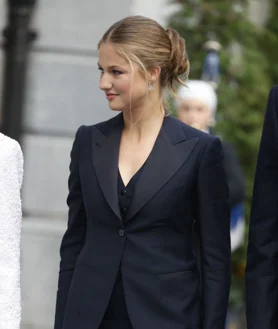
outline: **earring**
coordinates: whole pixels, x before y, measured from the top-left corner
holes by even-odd
[[[148,84],[148,90],[151,91],[153,87],[153,85],[150,81]]]

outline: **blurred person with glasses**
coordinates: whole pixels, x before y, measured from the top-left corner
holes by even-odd
[[[216,121],[215,117],[217,108],[217,95],[213,86],[208,82],[200,80],[190,80],[186,82],[186,86],[182,86],[179,88],[176,100],[176,105],[177,115],[180,120],[186,124],[210,134],[214,135],[213,127],[214,127]],[[245,227],[243,202],[245,197],[245,185],[244,176],[234,148],[230,143],[222,140],[223,151],[224,155],[223,162],[224,168],[227,178],[229,190],[229,204],[231,211],[230,223],[231,245],[231,250],[234,251],[242,245],[244,238],[244,225]]]

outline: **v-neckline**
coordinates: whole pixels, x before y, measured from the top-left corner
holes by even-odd
[[[129,187],[128,186],[132,183],[133,180],[137,178],[137,177],[141,172],[147,161],[147,159],[143,164],[135,173],[130,179],[126,185],[125,184],[122,178],[122,176],[120,172],[120,170],[118,167],[118,174],[123,185],[125,189]]]
[[[164,116],[162,123],[162,124],[159,131],[152,148],[148,156],[145,160],[143,164],[135,173],[130,179],[127,184],[126,186],[123,180],[120,172],[119,165],[119,158],[118,160],[118,171],[121,179],[125,188],[126,188],[135,176],[141,171],[147,162],[148,160],[151,156],[155,147],[159,137],[161,134],[162,133],[165,122],[166,116]],[[117,156],[119,157],[119,155]]]

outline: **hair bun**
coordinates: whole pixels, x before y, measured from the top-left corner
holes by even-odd
[[[169,74],[168,85],[173,91],[173,84],[176,82],[181,83],[179,76],[184,75],[184,80],[188,78],[189,70],[189,60],[186,51],[186,46],[185,39],[181,37],[179,33],[175,29],[169,28],[165,30],[168,35],[171,45],[171,51],[169,61]]]
[[[130,64],[136,63],[143,73],[146,80],[148,79],[150,69],[160,67],[160,85],[161,89],[168,88],[175,96],[175,90],[179,84],[184,85],[189,73],[189,63],[185,47],[185,40],[181,37],[177,31],[171,28],[166,29],[152,19],[145,17],[136,15],[126,17],[110,26],[101,39],[98,44],[98,49],[105,43],[109,42],[117,47],[117,52],[130,62]]]

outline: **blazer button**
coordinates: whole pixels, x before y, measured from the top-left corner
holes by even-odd
[[[121,196],[125,196],[127,192],[126,189],[125,189],[121,191]]]
[[[119,234],[122,238],[125,234],[125,231],[122,229],[119,230]]]

